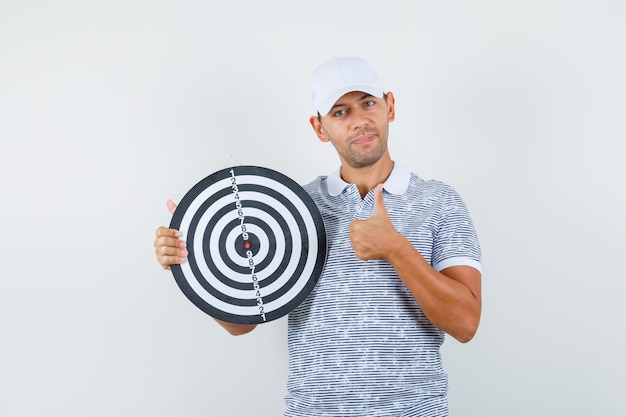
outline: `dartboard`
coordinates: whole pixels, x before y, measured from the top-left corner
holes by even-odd
[[[327,248],[326,233],[320,212],[309,194],[296,182],[280,172],[259,166],[235,166],[215,172],[200,181],[185,194],[173,214],[170,227],[181,232],[189,253],[186,262],[170,267],[179,287],[189,300],[208,315],[230,323],[243,324],[261,324],[286,315],[304,301],[317,283],[324,266]]]

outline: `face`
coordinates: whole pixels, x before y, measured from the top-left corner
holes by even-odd
[[[321,118],[311,117],[310,122],[319,138],[324,142],[331,142],[337,151],[342,162],[354,168],[361,168],[375,164],[387,151],[388,130],[388,123],[394,119],[394,98],[392,93],[387,92],[387,99],[375,97],[362,92],[351,92],[342,96],[331,109],[329,113]]]

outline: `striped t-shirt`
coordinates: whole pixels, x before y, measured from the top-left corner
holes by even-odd
[[[309,297],[288,316],[289,365],[285,417],[331,416],[336,417],[371,417],[447,416],[447,376],[441,364],[440,347],[444,340],[444,333],[432,325],[390,264],[384,261],[361,261],[355,255],[349,239],[349,223],[354,219],[367,219],[371,214],[374,203],[373,189],[362,200],[355,184],[346,184],[337,171],[329,176],[321,176],[304,187],[316,203],[323,217],[327,233],[328,253],[323,273]],[[395,228],[406,237],[436,270],[458,265],[468,265],[481,270],[481,254],[476,232],[464,203],[454,189],[438,181],[426,181],[396,165],[384,186],[383,195],[387,211]]]

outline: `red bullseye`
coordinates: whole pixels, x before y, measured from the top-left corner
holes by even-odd
[[[249,249],[251,246],[250,242],[246,241],[244,244],[244,248],[247,249]]]

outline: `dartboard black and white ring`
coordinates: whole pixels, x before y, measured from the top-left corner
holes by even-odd
[[[176,282],[187,298],[200,309],[211,316],[230,323],[243,324],[258,324],[279,318],[287,314],[304,301],[317,283],[326,259],[327,242],[323,220],[315,203],[305,190],[293,180],[281,173],[267,168],[255,166],[236,166],[215,172],[199,182],[187,192],[175,210],[169,227],[179,230],[186,241],[189,254],[186,262],[171,267]]]

